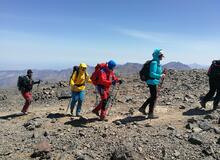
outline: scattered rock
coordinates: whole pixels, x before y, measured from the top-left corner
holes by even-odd
[[[180,155],[180,152],[176,150],[174,151],[174,155],[177,159]]]
[[[179,109],[185,109],[187,108],[183,105],[180,105]]]
[[[192,131],[195,133],[199,133],[203,131],[202,129],[198,127],[194,127],[193,129],[192,127]]]
[[[220,137],[217,142],[217,144],[219,144],[220,146]]]
[[[216,134],[220,134],[220,129],[216,127],[214,127],[214,131]]]
[[[171,126],[167,126],[169,127],[166,129],[171,130],[175,130],[175,127]]]
[[[204,148],[202,152],[207,155],[209,156],[214,154],[214,150],[213,150],[212,146],[208,146]]]
[[[195,134],[192,134],[188,140],[190,143],[197,145],[199,145],[203,144],[202,140],[200,136]]]
[[[131,150],[130,148],[126,146],[127,147],[123,146],[118,147],[114,152],[113,152],[111,157],[110,160],[135,160],[136,156],[135,158],[135,154],[132,148]]]
[[[26,129],[30,131],[35,129],[36,128],[40,128],[42,126],[43,122],[41,118],[40,117],[36,117],[32,119],[25,123],[24,126]]]
[[[0,101],[3,101],[7,99],[8,98],[7,95],[3,94],[5,95],[0,95]]]
[[[213,127],[209,126],[211,125],[207,123],[209,122],[201,122],[200,121],[199,126],[202,130],[207,131],[211,129]]]
[[[48,141],[46,140],[44,140],[40,142],[36,145],[34,153],[31,155],[31,158],[35,158],[40,157],[40,159],[50,159],[51,157],[51,153],[50,155],[51,149],[51,147]]]
[[[197,127],[198,125],[194,123],[188,123],[186,126],[186,128],[192,130],[192,129]]]

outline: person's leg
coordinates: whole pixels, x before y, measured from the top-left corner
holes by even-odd
[[[104,120],[107,114],[107,107],[109,106],[107,106],[110,94],[109,95],[109,90],[105,89],[103,93],[101,99],[102,97],[102,103],[101,110],[100,119],[103,120]]]
[[[107,108],[106,108],[108,101],[108,99],[103,99],[105,100],[101,100],[103,101],[101,109],[100,119],[103,120],[104,120],[107,114]]]
[[[98,116],[99,116],[99,112],[102,106],[102,102],[103,104],[102,99],[97,106],[91,111]]]
[[[26,113],[27,113],[27,112],[32,100],[32,93],[30,92],[25,92],[23,93],[22,94],[23,98],[24,96],[25,102],[25,103],[21,112]]]
[[[139,112],[143,113],[144,115],[148,114],[146,112],[146,108],[150,102],[151,101],[151,97],[149,97],[138,110],[139,110]]]
[[[73,111],[76,103],[78,99],[78,92],[72,92],[72,99],[70,109],[71,114],[73,114]]]
[[[149,118],[156,118],[158,117],[154,116],[154,110],[157,98],[157,86],[155,85],[149,85],[151,97],[150,96],[149,109]]]
[[[79,115],[81,111],[82,104],[84,100],[85,95],[85,91],[80,91],[79,93],[79,97],[76,111],[76,116],[80,116]]]
[[[212,99],[215,94],[217,88],[216,87],[215,83],[213,79],[209,79],[209,85],[210,89],[208,93],[206,94],[204,98],[203,97],[200,103],[203,108],[207,107],[206,106],[206,103],[210,100]]]
[[[216,82],[217,90],[216,96],[215,96],[213,104],[213,109],[217,109],[220,101],[220,84],[217,83],[219,82]]]

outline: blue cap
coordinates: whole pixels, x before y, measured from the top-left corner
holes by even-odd
[[[116,67],[116,62],[114,60],[110,60],[107,64],[108,64],[108,68],[112,70],[113,69]]]

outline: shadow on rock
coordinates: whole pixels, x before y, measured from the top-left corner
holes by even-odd
[[[99,120],[98,118],[92,118],[88,119],[83,117],[78,118],[80,119],[73,119],[70,121],[63,123],[66,125],[71,125],[75,127],[80,127],[87,128],[86,124],[95,122]]]
[[[55,118],[56,119],[65,117],[66,115],[62,113],[50,113],[47,117],[47,118],[54,119]]]
[[[207,110],[209,111],[199,108],[195,108],[193,109],[189,109],[188,111],[184,112],[183,113],[184,116],[192,116],[201,115],[205,115],[209,114],[213,112],[213,110]]]
[[[19,113],[15,113],[13,114],[2,116],[0,116],[0,119],[5,119],[6,120],[11,119],[22,116],[25,116],[27,114]]]
[[[130,116],[123,119],[119,119],[112,122],[116,124],[116,125],[120,123],[122,124],[126,124],[130,123],[135,122],[143,121],[147,119],[146,116],[136,116],[132,117]]]

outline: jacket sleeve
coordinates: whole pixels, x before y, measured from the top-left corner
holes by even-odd
[[[98,77],[99,75],[99,84],[105,86],[105,87],[109,87],[112,83],[109,79],[108,81],[107,78],[106,73],[101,71],[101,73],[100,71]]]
[[[157,64],[158,65],[156,61],[152,61],[150,65],[150,76],[151,78],[160,79],[161,78],[161,74],[158,74],[157,71],[157,66],[158,68]]]
[[[117,82],[119,81],[119,79],[114,73],[113,71],[112,73],[112,80],[113,80]]]
[[[74,86],[76,77],[76,72],[74,72],[71,76],[69,84],[71,87]]]

